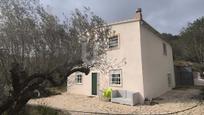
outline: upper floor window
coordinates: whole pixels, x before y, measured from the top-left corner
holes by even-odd
[[[165,43],[163,43],[163,54],[166,55],[167,55],[167,48]]]
[[[116,48],[119,46],[119,39],[118,35],[116,36],[110,37],[109,40],[109,44],[108,42],[109,49]]]
[[[82,74],[76,74],[76,79],[75,77],[76,84],[82,84]]]

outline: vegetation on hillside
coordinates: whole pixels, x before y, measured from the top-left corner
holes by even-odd
[[[202,17],[189,24],[188,23],[187,27],[183,28],[179,35],[175,35],[164,33],[162,34],[163,36],[172,46],[174,58],[174,60],[188,61],[194,63],[193,66],[195,66],[195,68],[200,69],[203,71],[204,71],[203,65],[204,63],[204,17]]]

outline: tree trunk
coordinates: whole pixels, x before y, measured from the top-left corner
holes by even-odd
[[[46,80],[51,81],[54,83],[54,77],[50,76],[47,75],[49,74],[35,74],[31,75],[28,79],[24,80],[24,82],[23,83],[19,82],[21,80],[19,80],[21,76],[20,72],[21,73],[22,72],[20,66],[21,65],[15,64],[11,70],[11,74],[13,90],[12,96],[0,107],[0,115],[7,110],[8,111],[8,115],[19,115],[19,114],[23,107],[25,107],[27,102],[31,99],[33,98],[34,94],[35,93],[33,93],[35,89],[39,89],[41,84],[45,82]],[[79,71],[84,73],[87,75],[89,72],[90,71],[89,68],[85,67],[78,67],[80,68],[76,68],[68,70],[64,77],[63,81],[66,81],[66,78],[73,73]]]

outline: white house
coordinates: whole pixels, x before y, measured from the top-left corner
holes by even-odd
[[[106,73],[98,71],[93,69],[87,76],[81,73],[74,73],[68,77],[67,86],[67,92],[72,93],[86,95],[98,95],[101,90],[108,87],[112,87],[112,89],[117,89],[126,90],[134,92],[138,92],[140,95],[139,97],[140,103],[143,103],[145,98],[149,98],[149,99],[157,97],[171,89],[175,87],[174,72],[172,52],[172,48],[166,41],[162,39],[160,33],[158,32],[146,22],[142,18],[141,8],[136,11],[136,17],[133,19],[114,23],[110,24],[112,28],[117,34],[109,39],[109,49],[107,53],[108,58],[116,60],[113,62],[121,65],[119,66],[117,65],[110,69]]]

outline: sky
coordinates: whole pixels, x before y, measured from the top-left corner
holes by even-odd
[[[90,7],[93,12],[97,15],[103,18],[106,22],[110,23],[134,18],[136,9],[138,8],[142,8],[143,19],[161,33],[170,33],[175,35],[180,33],[181,30],[182,32],[183,27],[186,27],[189,22],[192,22],[198,18],[204,16],[204,0],[42,0],[42,1],[45,6],[49,6],[48,8],[49,12],[53,13],[61,17],[63,13],[69,16],[74,9],[76,8],[81,9],[84,7]]]

